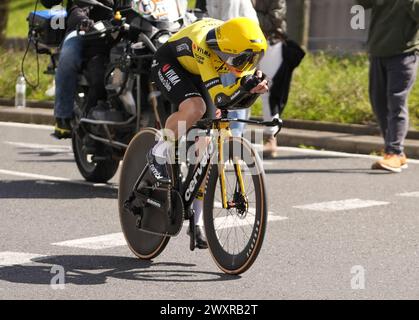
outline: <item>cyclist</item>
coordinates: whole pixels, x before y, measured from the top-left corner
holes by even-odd
[[[162,137],[146,156],[150,170],[156,180],[164,185],[171,183],[166,167],[167,156],[176,139],[182,136],[192,126],[205,115],[208,105],[212,103],[219,109],[237,109],[250,107],[259,95],[268,92],[268,82],[261,71],[255,69],[266,50],[267,43],[262,31],[255,20],[241,17],[232,19],[225,22],[214,19],[204,19],[194,23],[183,29],[171,37],[166,44],[159,48],[153,59],[152,72],[153,80],[166,98],[174,105],[178,106],[178,110],[169,117],[165,125],[165,129],[172,133],[172,137]],[[197,223],[196,237],[197,248],[206,248],[206,242]],[[195,221],[199,221],[202,210],[202,200],[201,208],[195,211]],[[180,121],[187,125],[179,126]],[[202,197],[202,192],[197,197]]]

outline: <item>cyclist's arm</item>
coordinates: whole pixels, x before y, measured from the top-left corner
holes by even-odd
[[[257,95],[251,94],[242,87],[240,83],[241,78],[237,78],[234,84],[228,86],[224,86],[218,73],[212,66],[208,60],[201,65],[199,67],[201,73],[201,77],[214,103],[217,108],[224,108],[234,106],[245,98],[256,96],[257,99]],[[250,72],[246,72],[253,75],[254,71]]]

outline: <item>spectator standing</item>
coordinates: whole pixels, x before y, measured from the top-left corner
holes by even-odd
[[[407,103],[409,94],[416,79],[419,60],[418,54],[419,48],[419,0],[356,0],[364,9],[372,9],[368,43],[368,48],[370,56],[370,69],[369,73],[370,81],[369,88],[370,100],[384,139],[385,149],[385,157],[372,165],[372,169],[381,169],[394,172],[400,172],[407,167],[407,160],[404,150],[404,142],[409,126],[408,107]]]
[[[285,39],[286,27],[286,16],[287,8],[285,0],[252,0],[255,9],[258,17],[260,26],[265,35],[269,43],[267,51],[260,64],[260,69],[266,74],[268,78],[273,79],[283,63],[283,43]],[[264,149],[264,155],[270,157],[277,157],[277,142],[274,136],[275,131],[275,127],[266,127],[264,131],[264,138],[265,142]],[[270,104],[270,94],[268,93],[262,95],[263,111],[263,117],[265,121],[270,121],[274,118],[279,118],[279,113],[272,114]]]

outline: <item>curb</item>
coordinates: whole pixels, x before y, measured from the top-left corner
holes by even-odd
[[[332,132],[345,133],[357,135],[362,135],[381,136],[381,131],[377,125],[369,125],[349,124],[345,124],[328,122],[324,122],[304,120],[295,120],[292,119],[288,120],[284,120],[284,127],[288,128],[305,130],[324,131]],[[415,130],[409,130],[407,135],[407,139],[415,139],[419,140],[419,131]]]
[[[4,107],[0,107],[0,121],[11,122],[17,122],[26,123],[39,124],[54,125],[53,109],[31,108],[26,108]]]
[[[27,100],[26,102],[26,106],[29,108],[40,108],[45,109],[43,108],[49,109],[53,109],[54,107],[54,102],[52,101],[39,101]],[[15,102],[14,99],[12,99],[0,98],[0,106],[14,107],[15,106]]]
[[[372,126],[352,125],[346,125],[330,123],[317,123],[313,121],[309,122],[297,120],[286,120],[282,131],[277,137],[278,145],[282,146],[297,147],[305,146],[334,151],[365,154],[378,153],[383,149],[383,139],[379,136],[366,134],[376,132],[377,128]],[[14,107],[0,107],[0,121],[19,122],[26,123],[54,125],[53,109],[45,108],[26,108],[18,109]],[[419,136],[415,139],[407,139],[405,143],[405,151],[409,158],[419,159]],[[410,131],[410,137],[416,137],[419,133],[418,131]]]

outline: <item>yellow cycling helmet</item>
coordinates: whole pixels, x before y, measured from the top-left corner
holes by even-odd
[[[206,39],[208,47],[216,53],[220,59],[224,61],[227,64],[242,72],[249,70],[255,67],[263,56],[267,48],[267,41],[262,31],[257,23],[249,18],[241,17],[231,19],[223,23],[223,24],[208,32]]]

